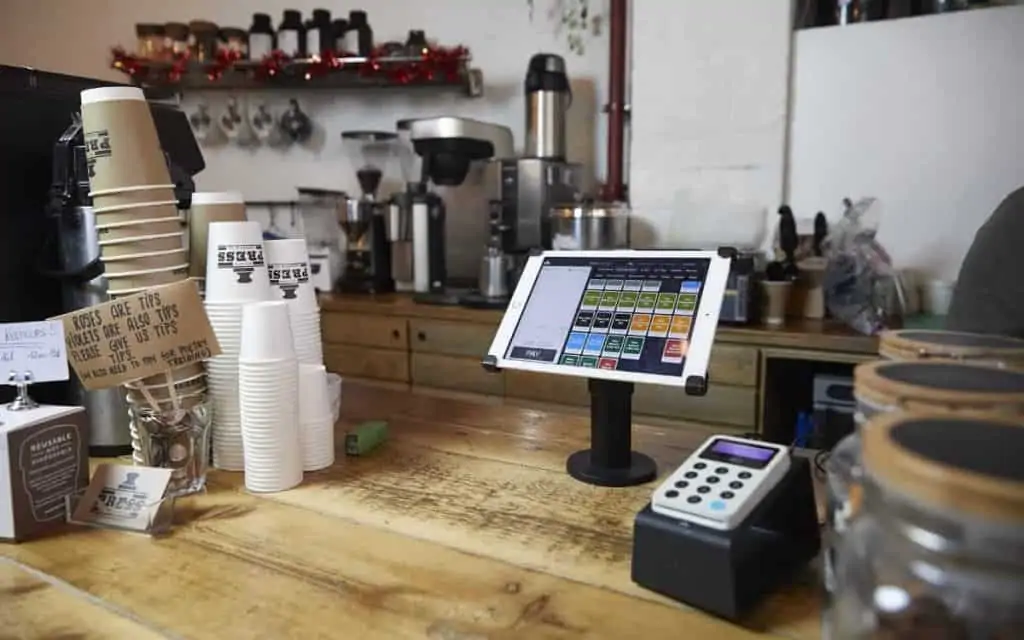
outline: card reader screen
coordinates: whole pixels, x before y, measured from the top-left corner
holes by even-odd
[[[682,374],[693,325],[710,262],[708,258],[573,258],[552,256],[545,259],[505,355],[507,359],[540,362],[574,368],[593,368],[677,377]]]
[[[765,467],[777,453],[778,449],[722,439],[716,439],[699,457],[722,462],[759,469]]]

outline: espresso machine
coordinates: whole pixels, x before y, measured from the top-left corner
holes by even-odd
[[[439,186],[459,186],[465,181],[472,162],[505,156],[512,153],[513,139],[511,130],[507,127],[466,118],[452,117],[414,119],[409,123],[410,137],[415,152],[421,159],[420,184],[410,196],[413,255],[414,288],[417,302],[436,304],[459,304],[459,296],[447,291],[447,277],[445,251],[445,225],[446,211],[443,199],[426,186],[430,183]]]
[[[358,147],[362,162],[356,173],[362,194],[357,198],[349,198],[339,210],[339,223],[346,237],[347,242],[344,271],[338,285],[339,291],[353,293],[386,293],[394,291],[394,282],[391,269],[392,261],[387,231],[390,209],[388,203],[378,199],[377,194],[386,165],[393,152],[397,137],[395,133],[382,131],[346,131],[341,134],[343,143]]]
[[[0,65],[0,135],[6,143],[0,146],[0,228],[0,322],[40,320],[108,301],[91,203],[81,126],[78,116],[81,90],[117,84],[113,83]],[[32,396],[45,403],[85,406],[90,422],[90,455],[109,456],[130,452],[128,413],[120,389],[87,391],[71,371],[70,382],[33,385]],[[150,101],[150,107],[167,160],[180,210],[189,206],[194,187],[193,177],[206,166],[185,114],[172,104]],[[0,401],[10,399],[10,390],[0,386]]]

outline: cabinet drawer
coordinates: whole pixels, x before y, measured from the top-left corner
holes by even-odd
[[[524,399],[536,400],[540,402],[584,406],[588,406],[590,401],[586,378],[512,370],[505,370],[505,394],[509,397]]]
[[[410,349],[416,352],[472,357],[480,359],[485,355],[493,339],[496,328],[488,325],[460,322],[410,319]]]
[[[322,334],[325,343],[343,344],[406,350],[408,345],[407,332],[407,321],[403,318],[346,313],[329,312],[322,315]]]
[[[384,349],[379,349],[333,344],[324,344],[324,359],[327,370],[345,376],[349,376],[409,383],[409,373],[408,352]]]
[[[712,348],[708,372],[711,386],[721,384],[753,387],[757,385],[758,357],[758,349],[717,343]]]
[[[645,414],[688,421],[724,424],[747,428],[753,432],[756,423],[757,393],[755,388],[733,386],[711,383],[704,397],[687,396],[681,387],[670,387],[646,384],[636,385],[633,401],[633,414]]]
[[[504,394],[504,382],[502,373],[489,373],[484,370],[477,358],[458,357],[414,352],[411,356],[411,377],[414,385],[500,396]]]

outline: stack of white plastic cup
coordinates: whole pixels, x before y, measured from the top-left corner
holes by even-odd
[[[244,459],[245,483],[247,490],[262,493],[284,491],[299,485],[304,477],[299,412],[299,370],[290,336],[290,323],[286,302],[270,301],[250,304],[244,306],[242,320],[242,341],[239,356],[239,392]]]
[[[266,240],[266,255],[273,299],[288,303],[296,355],[300,363],[319,365],[323,364],[323,351],[320,320],[320,311],[315,290],[310,279],[310,271],[307,245],[305,239]]]
[[[240,471],[245,467],[242,435],[238,361],[242,340],[242,325],[243,309],[246,304],[269,300],[271,294],[268,274],[263,253],[262,231],[258,222],[211,222],[208,228],[206,293],[205,306],[208,318],[221,346],[222,354],[206,362],[208,385],[214,408],[211,440],[214,466],[218,469]]]
[[[335,460],[334,421],[328,387],[327,373],[324,365],[299,364],[299,405],[300,437],[302,449],[303,467],[305,471],[317,471],[331,466]]]

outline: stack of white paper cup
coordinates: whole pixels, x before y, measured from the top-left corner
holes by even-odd
[[[305,471],[316,471],[331,466],[335,459],[334,423],[328,387],[327,373],[324,365],[299,364],[299,406],[300,438],[302,450],[303,467]]]
[[[258,222],[211,222],[208,229],[206,297],[204,302],[208,318],[223,352],[206,363],[209,387],[214,409],[211,440],[214,466],[220,469],[240,471],[244,469],[244,460],[239,393],[239,355],[242,342],[242,321],[243,309],[246,304],[270,300],[270,286],[263,255],[262,232]]]
[[[290,336],[290,324],[287,306],[284,302],[271,301],[248,304],[243,308],[241,345],[239,356],[239,393],[244,454],[245,487],[251,492],[274,492],[287,490],[300,484],[304,475],[299,412],[299,370]]]
[[[192,194],[191,205],[188,215],[188,236],[190,276],[202,280],[205,288],[205,282],[208,251],[208,238],[209,224],[213,222],[246,221],[245,200],[240,192],[197,192]]]
[[[324,363],[319,308],[315,289],[311,281],[307,246],[305,239],[266,240],[266,256],[273,299],[281,300],[288,303],[296,355],[300,363],[319,365]]]

